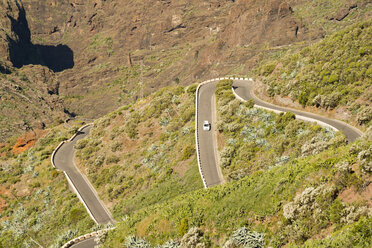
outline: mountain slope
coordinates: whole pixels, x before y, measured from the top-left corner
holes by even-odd
[[[295,47],[309,43],[352,23],[368,18],[372,5],[366,0],[348,1],[318,1],[311,3],[307,1],[289,1],[271,0],[263,3],[251,0],[225,1],[143,1],[106,1],[98,0],[62,2],[50,1],[19,0],[1,2],[0,39],[1,71],[30,64],[43,65],[53,71],[54,93],[64,100],[64,108],[69,112],[95,119],[114,110],[120,106],[175,82],[186,85],[202,79],[229,74],[248,74],[261,58],[261,52],[269,53],[271,49],[281,49],[288,46]],[[35,99],[30,99],[37,109],[45,109]],[[28,119],[32,119],[32,112],[24,111]],[[332,15],[339,12],[344,15],[342,19]],[[48,94],[41,92],[40,98],[49,98]],[[32,81],[29,86],[36,89],[38,85]],[[16,127],[13,132],[8,132],[7,137],[20,128]],[[51,121],[42,121],[47,125]]]
[[[372,241],[372,233],[369,227],[363,228],[371,222],[370,179],[370,166],[371,128],[363,138],[347,146],[343,135],[333,133],[318,126],[291,119],[291,115],[276,115],[252,108],[234,100],[230,88],[222,84],[218,94],[221,106],[226,106],[225,110],[220,109],[220,113],[224,113],[221,120],[226,122],[226,118],[234,121],[221,126],[220,131],[227,141],[225,149],[233,153],[221,152],[221,163],[225,164],[225,159],[230,160],[224,171],[230,178],[228,183],[205,190],[201,189],[176,196],[170,199],[163,199],[155,204],[148,204],[149,200],[140,190],[136,193],[142,200],[140,207],[116,213],[118,217],[123,215],[124,220],[118,224],[118,228],[108,234],[104,247],[122,246],[129,247],[136,242],[129,236],[134,235],[139,237],[138,243],[164,244],[171,239],[182,243],[192,233],[201,247],[221,247],[228,241],[232,247],[240,247],[230,236],[245,226],[253,232],[263,234],[266,245],[275,247],[288,246],[305,246],[309,244],[316,244],[321,247],[325,246],[336,247],[341,244],[347,246],[368,246]],[[247,133],[234,131],[231,126],[240,129],[247,124],[252,130]],[[271,140],[271,130],[276,134],[276,139]],[[265,132],[264,126],[271,127],[269,132]],[[248,139],[253,135],[259,135],[260,138]],[[249,236],[242,235],[241,239],[249,240]],[[358,238],[350,239],[351,234]],[[275,141],[285,139],[283,143]],[[302,149],[297,145],[303,143]],[[276,155],[277,151],[284,156]],[[200,230],[195,232],[194,226]]]
[[[39,139],[33,147],[16,155],[12,156],[10,151],[5,158],[3,151],[10,149],[15,144],[9,143],[0,149],[0,247],[39,247],[39,245],[46,247],[61,247],[62,244],[72,238],[88,232],[96,227],[83,206],[75,195],[71,192],[64,174],[55,170],[50,163],[50,156],[55,148],[62,140],[67,138],[72,135],[75,129],[67,130],[62,127],[46,130],[43,137]]]
[[[352,124],[364,126],[369,126],[372,118],[371,100],[372,98],[372,43],[370,38],[372,34],[372,19],[368,21],[353,25],[326,38],[322,41],[304,49],[293,55],[289,53],[284,57],[277,60],[273,60],[263,65],[257,70],[258,74],[263,75],[262,80],[268,85],[267,92],[271,97],[278,96],[284,97],[288,96],[291,100],[298,101],[303,107],[312,106],[329,110],[333,110],[338,118],[345,119],[351,121],[356,120]]]
[[[259,247],[368,247],[372,245],[371,214],[371,176],[370,61],[371,1],[256,1],[252,0],[222,1],[127,1],[73,0],[68,2],[23,0],[0,2],[0,8],[1,140],[24,129],[33,139],[29,142],[15,136],[0,145],[0,247],[47,246],[58,247],[69,239],[97,229],[76,196],[70,192],[64,176],[51,167],[49,157],[59,142],[71,136],[82,123],[78,121],[62,122],[71,112],[95,119],[91,134],[76,144],[76,163],[87,176],[118,222],[116,229],[101,237],[104,247],[133,247],[136,243],[146,247],[160,245],[167,247],[237,247],[249,242]],[[356,125],[355,116],[365,133],[362,138],[348,145],[343,134],[294,119],[292,114],[277,115],[235,100],[229,83],[219,82],[217,94],[219,158],[227,183],[207,190],[203,189],[195,154],[194,121],[196,82],[211,76],[255,74],[269,85],[267,93],[290,104],[296,99],[311,111],[318,112],[322,107],[338,118],[344,112],[343,118]],[[59,60],[60,53],[67,55]],[[314,101],[318,95],[321,102]]]

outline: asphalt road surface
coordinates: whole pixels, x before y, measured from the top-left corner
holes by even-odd
[[[256,105],[281,111],[286,112],[291,112],[297,115],[301,115],[306,117],[315,119],[321,121],[330,125],[343,132],[349,142],[351,142],[358,138],[362,135],[361,131],[343,122],[337,120],[331,119],[321,116],[307,112],[297,110],[289,108],[282,107],[268,103],[259,99],[251,93],[252,88],[254,87],[254,83],[249,81],[243,80],[234,80],[233,85],[236,93],[245,100],[252,99]]]
[[[201,165],[206,183],[207,187],[221,184],[223,181],[222,173],[217,161],[216,127],[215,126],[215,100],[214,95],[216,88],[217,81],[203,85],[199,90],[199,103],[197,107],[199,115],[198,122],[199,144]],[[79,140],[87,136],[92,126],[85,127],[71,142],[65,143],[58,151],[55,156],[54,161],[57,168],[63,170],[68,174],[96,221],[101,224],[113,222],[108,212],[100,201],[97,195],[90,184],[84,178],[77,169],[73,161],[74,157],[74,145]],[[333,126],[344,133],[348,140],[352,141],[361,136],[362,132],[355,128],[345,123],[310,113],[288,108],[282,107],[265,102],[250,94],[254,83],[246,80],[234,80],[233,85],[235,91],[239,96],[245,100],[252,99],[256,105],[285,112],[289,112],[318,120]],[[74,248],[93,248],[96,244],[93,237],[72,246]],[[211,131],[203,131],[203,122],[206,120],[212,124]]]
[[[199,116],[198,121],[199,145],[201,165],[207,188],[208,187],[221,184],[223,181],[222,173],[217,161],[216,147],[217,147],[215,135],[216,135],[216,128],[214,124],[214,119],[213,117],[215,109],[214,95],[218,81],[213,81],[215,82],[207,83],[200,87],[199,92],[199,103],[197,107]],[[352,142],[363,134],[361,131],[343,122],[314,114],[289,108],[282,107],[268,103],[259,99],[252,94],[251,91],[254,86],[254,83],[248,80],[233,80],[233,87],[237,95],[246,100],[252,99],[256,105],[284,112],[291,112],[295,114],[321,121],[334,127],[344,133],[348,141]],[[203,122],[206,120],[212,124],[211,131],[203,131]]]
[[[218,81],[203,85],[199,88],[199,96],[198,113],[199,117],[198,122],[199,144],[200,155],[201,165],[207,187],[209,187],[223,183],[223,178],[217,161],[215,137],[216,133],[216,128],[213,122],[213,113],[215,110],[215,98],[213,97],[216,89],[216,85]],[[206,120],[212,124],[210,131],[203,131],[203,122]]]
[[[71,246],[71,248],[93,248],[97,245],[95,241],[94,242],[94,238],[91,238],[87,239],[76,244]]]
[[[59,169],[65,171],[68,175],[84,202],[85,202],[86,206],[97,223],[101,224],[105,224],[110,222],[113,223],[112,219],[108,212],[99,199],[95,191],[88,181],[87,181],[76,167],[74,163],[74,146],[78,140],[82,139],[88,135],[91,128],[91,125],[83,129],[71,142],[67,142],[61,146],[61,147],[56,153],[54,159],[55,166]]]

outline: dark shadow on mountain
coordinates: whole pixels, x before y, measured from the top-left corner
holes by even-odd
[[[8,70],[8,69],[4,67],[0,64],[0,73],[5,74],[10,74],[10,70]]]
[[[66,113],[69,117],[74,118],[77,116],[74,112],[70,112],[69,110],[65,109],[64,108],[64,113]]]
[[[14,67],[20,68],[25,65],[32,64],[36,64],[45,66],[55,72],[59,72],[68,69],[73,68],[74,64],[74,55],[72,50],[67,45],[59,45],[55,46],[49,45],[32,44],[31,39],[31,33],[28,24],[24,7],[17,3],[16,3],[19,13],[17,20],[8,14],[8,17],[11,21],[11,27],[16,38],[12,38],[8,36],[9,48],[9,53],[10,59]]]

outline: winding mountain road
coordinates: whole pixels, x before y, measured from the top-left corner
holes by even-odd
[[[96,223],[101,224],[113,223],[113,220],[110,215],[108,211],[100,200],[97,194],[94,189],[90,183],[82,174],[75,165],[74,160],[74,146],[78,140],[85,138],[89,133],[92,126],[87,126],[80,130],[77,134],[72,140],[63,144],[58,150],[55,154],[54,159],[54,163],[56,168],[66,172],[67,176],[79,197],[87,209],[92,218]]]
[[[87,125],[79,130],[70,140],[65,142],[57,148],[52,156],[52,164],[58,169],[64,172],[68,180],[70,185],[86,208],[92,219],[98,224],[102,224],[115,223],[109,212],[99,198],[95,190],[86,177],[79,171],[74,162],[74,153],[75,151],[74,146],[78,140],[85,138],[89,133],[92,127],[91,125]],[[93,237],[81,240],[74,244],[65,247],[84,248],[93,248],[96,244]]]
[[[362,132],[356,128],[351,126],[346,123],[314,114],[294,109],[279,106],[271,104],[257,98],[252,92],[254,85],[254,81],[246,78],[219,78],[206,81],[200,84],[197,89],[196,112],[196,143],[199,168],[204,185],[206,188],[223,183],[223,179],[220,166],[218,165],[217,150],[217,146],[215,137],[216,133],[216,128],[213,124],[213,113],[215,113],[215,100],[214,95],[218,81],[225,79],[233,79],[233,91],[237,98],[244,101],[250,99],[254,101],[256,107],[274,111],[277,112],[291,112],[295,114],[296,118],[313,122],[317,122],[321,125],[330,127],[335,130],[339,130],[343,132],[350,143],[362,135]],[[212,123],[212,127],[211,131],[203,131],[203,123],[205,119]]]
[[[198,107],[197,105],[198,111],[197,112],[199,117],[197,120],[198,143],[200,148],[199,151],[200,162],[202,166],[202,170],[204,174],[204,184],[206,188],[209,187],[220,184],[223,182],[222,174],[219,166],[217,166],[217,145],[215,141],[216,132],[213,117],[215,113],[216,109],[215,104],[216,104],[214,94],[216,89],[217,81],[215,82],[209,83],[202,86],[198,92],[199,102]],[[210,131],[203,131],[203,121],[208,120],[212,125]]]
[[[255,105],[273,110],[285,112],[293,112],[296,116],[300,116],[313,119],[314,122],[320,122],[325,123],[333,127],[338,130],[343,132],[349,142],[352,142],[358,138],[363,134],[360,130],[344,122],[311,113],[290,108],[283,107],[268,103],[256,97],[252,92],[254,85],[253,81],[241,80],[234,80],[233,87],[237,95],[241,97],[242,99],[246,100],[250,99],[254,101]]]
[[[257,98],[252,92],[254,85],[252,79],[242,78],[219,78],[206,81],[200,84],[197,89],[196,98],[196,126],[195,131],[198,162],[200,172],[205,188],[215,186],[223,183],[223,178],[220,166],[218,164],[216,131],[216,101],[215,96],[216,86],[219,81],[223,79],[233,79],[233,91],[236,97],[244,101],[251,99],[255,102],[255,107],[263,108],[277,112],[293,112],[298,119],[317,122],[324,126],[328,126],[336,130],[341,130],[349,141],[353,141],[362,135],[361,131],[343,122],[314,114],[294,109],[279,106],[271,104]],[[102,203],[94,189],[86,178],[80,172],[74,163],[74,146],[78,140],[82,139],[88,135],[92,126],[86,126],[80,130],[71,140],[58,147],[52,157],[52,163],[59,169],[64,171],[70,183],[85,206],[94,221],[100,224],[115,223],[108,211]],[[93,248],[96,244],[93,237],[88,237],[87,239],[81,240],[69,247],[80,248]],[[206,120],[212,123],[211,131],[203,131],[203,122]]]

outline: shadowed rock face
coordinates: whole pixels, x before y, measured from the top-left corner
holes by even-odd
[[[0,64],[0,73],[6,74],[10,74],[10,73],[9,69],[8,69],[4,67]]]
[[[17,20],[8,14],[8,17],[11,21],[11,28],[17,38],[13,39],[8,36],[9,48],[9,56],[13,66],[19,68],[25,65],[31,64],[48,66],[47,67],[56,73],[67,69],[73,68],[74,64],[74,55],[72,50],[67,45],[59,45],[55,46],[47,45],[32,44],[31,39],[31,33],[28,24],[25,11],[23,7],[17,3],[19,14]]]

